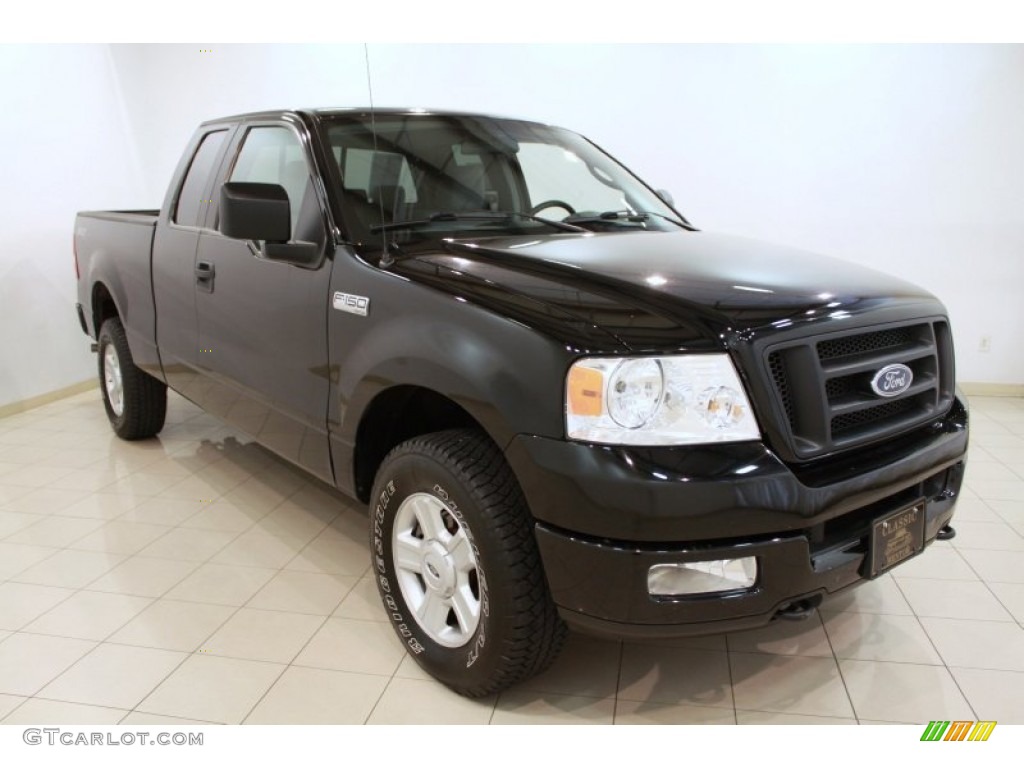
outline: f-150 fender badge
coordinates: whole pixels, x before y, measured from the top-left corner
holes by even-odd
[[[369,298],[367,297],[339,292],[333,293],[333,308],[345,312],[361,316],[367,316],[369,308]]]

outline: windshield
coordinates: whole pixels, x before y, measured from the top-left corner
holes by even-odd
[[[677,230],[682,227],[679,215],[617,162],[581,136],[565,130],[529,122],[472,116],[444,116],[425,114],[377,115],[373,122],[368,112],[326,117],[326,135],[341,176],[343,215],[357,239],[367,243],[379,242],[384,230],[389,241],[401,242],[463,234],[555,233],[576,228],[599,231]]]

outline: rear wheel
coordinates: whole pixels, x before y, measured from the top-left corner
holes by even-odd
[[[376,478],[371,505],[371,543],[377,587],[397,635],[417,662],[433,676],[464,696],[482,696],[501,690],[548,667],[560,651],[566,632],[550,597],[536,545],[531,518],[518,484],[500,452],[487,437],[473,430],[454,430],[416,437],[395,448],[384,461]]]
[[[163,427],[166,414],[166,385],[135,366],[123,327],[119,318],[110,318],[103,323],[98,338],[98,371],[105,409],[113,429],[118,436],[127,440],[143,439],[156,435]]]

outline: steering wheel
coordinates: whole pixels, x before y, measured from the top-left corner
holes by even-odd
[[[529,211],[530,215],[536,215],[541,211],[550,208],[557,207],[565,209],[569,215],[574,215],[576,212],[574,208],[564,201],[556,199],[549,199],[532,207]]]

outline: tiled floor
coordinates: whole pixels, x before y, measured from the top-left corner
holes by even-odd
[[[955,524],[960,534],[888,576],[829,603],[807,623],[778,623],[761,631],[649,645],[619,644],[575,635],[552,670],[498,697],[473,702],[452,694],[423,674],[393,637],[368,576],[364,511],[230,431],[180,398],[172,397],[167,425],[159,439],[130,445],[113,437],[97,395],[91,392],[0,421],[0,721],[7,723],[823,723],[920,723],[936,718],[1024,723],[1024,399],[973,399],[971,464]]]

